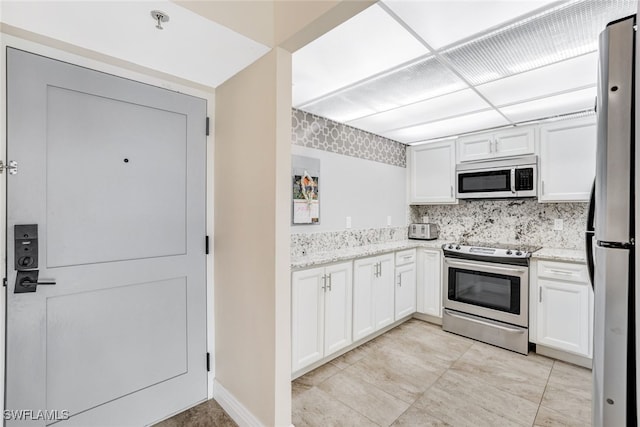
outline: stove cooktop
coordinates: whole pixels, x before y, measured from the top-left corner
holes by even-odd
[[[511,258],[530,258],[532,253],[539,249],[539,246],[526,245],[518,243],[512,244],[491,243],[471,242],[463,242],[461,243],[445,243],[442,247],[445,254],[455,254],[459,256],[488,257]]]

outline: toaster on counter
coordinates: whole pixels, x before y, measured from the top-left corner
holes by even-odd
[[[439,229],[437,225],[433,223],[415,223],[409,225],[408,238],[411,239],[430,240],[434,240],[438,238]]]

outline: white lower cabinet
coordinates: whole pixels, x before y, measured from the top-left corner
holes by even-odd
[[[442,252],[438,249],[419,249],[417,257],[417,312],[437,317],[442,317],[442,290],[443,286],[442,281]]]
[[[394,291],[393,274],[394,264],[393,253],[354,261],[353,306],[353,340],[356,341],[394,322]]]
[[[352,340],[352,262],[347,262],[324,267],[293,272],[292,280],[292,371],[297,371],[351,344]]]
[[[416,268],[415,257],[416,249],[404,252],[412,255],[402,255],[398,254],[397,259],[406,257],[412,260],[406,264],[396,265],[395,273],[395,319],[398,320],[411,314],[416,311]]]
[[[593,291],[588,279],[585,264],[538,260],[536,264],[536,278],[537,294],[531,306],[536,306],[536,329],[535,340],[538,344],[590,358],[592,357],[593,328]]]

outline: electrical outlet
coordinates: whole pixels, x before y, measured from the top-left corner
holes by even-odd
[[[392,218],[391,216],[387,216],[387,226],[391,226],[392,222]]]
[[[561,219],[554,219],[554,221],[553,230],[558,231],[562,231],[563,229],[563,220]]]
[[[346,219],[346,228],[349,229],[352,227],[352,218],[349,216],[347,216]]]
[[[429,217],[427,216],[423,216],[422,218],[422,222],[424,223],[428,223],[429,221]]]

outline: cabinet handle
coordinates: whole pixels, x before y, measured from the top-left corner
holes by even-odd
[[[376,277],[380,277],[380,263],[376,263],[375,266],[375,275]]]
[[[323,275],[322,278],[322,287],[321,287],[326,293],[326,275]]]
[[[402,287],[400,286],[402,286],[401,280],[402,276],[401,274],[398,274],[398,284],[397,282],[398,286]]]
[[[382,262],[379,262],[378,265],[379,266],[378,268],[378,272],[379,278],[382,274]]]
[[[328,290],[331,291],[332,289],[332,276],[331,272],[328,276]]]
[[[539,289],[539,302],[542,303],[542,290],[540,286]]]
[[[543,179],[541,182],[541,192],[544,196],[545,192],[544,190],[545,184],[544,180]]]

